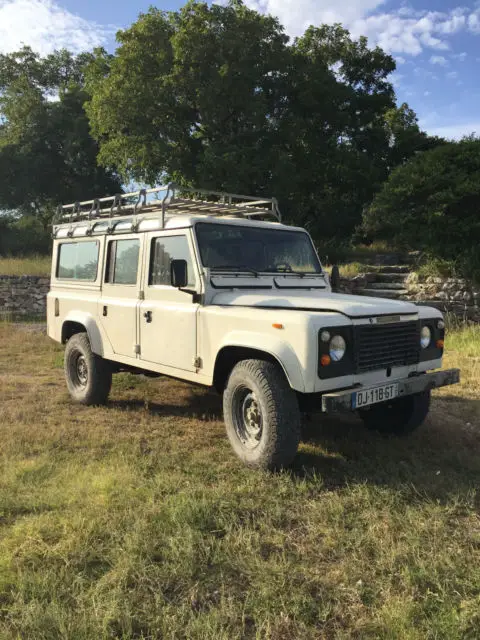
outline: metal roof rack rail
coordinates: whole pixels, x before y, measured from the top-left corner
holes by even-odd
[[[123,216],[137,216],[138,214],[161,213],[161,228],[165,223],[165,214],[181,215],[234,216],[249,218],[264,216],[272,216],[281,223],[281,216],[277,200],[273,198],[266,198],[247,196],[231,193],[181,187],[173,183],[169,184],[150,189],[141,189],[137,191],[72,203],[67,205],[59,205],[54,221],[55,225],[74,222],[116,218]],[[148,200],[148,196],[153,195],[156,199]],[[182,197],[176,197],[179,192]],[[159,196],[164,192],[163,198]]]

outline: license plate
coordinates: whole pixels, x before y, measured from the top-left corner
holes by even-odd
[[[378,403],[388,401],[398,396],[398,384],[389,384],[359,391],[352,393],[352,408],[357,409]]]

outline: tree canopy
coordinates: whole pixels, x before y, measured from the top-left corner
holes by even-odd
[[[480,217],[479,213],[480,191],[480,139],[467,138],[459,142],[446,143],[418,156],[394,170],[364,214],[365,231],[375,237],[396,241],[417,249],[423,249],[437,257],[456,262],[464,272],[480,279]]]
[[[290,43],[277,19],[248,9],[240,0],[233,0],[226,6],[190,1],[178,12],[165,12],[152,8],[118,36],[119,46],[114,56],[98,50],[88,67],[86,88],[91,97],[86,105],[93,133],[100,146],[99,161],[107,168],[119,170],[124,178],[150,183],[173,179],[185,185],[277,196],[288,219],[307,226],[317,238],[348,237],[361,220],[361,213],[394,167],[433,142],[419,129],[414,112],[405,104],[398,109],[389,77],[396,67],[393,58],[378,48],[370,49],[366,39],[353,40],[341,25],[310,27],[303,36]]]
[[[75,57],[67,51],[59,51],[43,59],[26,46],[21,51],[7,55],[0,55],[0,209],[27,215],[34,215],[46,225],[50,222],[53,207],[61,202],[73,201],[108,192],[115,193],[121,191],[121,183],[114,170],[101,167],[97,164],[98,145],[90,135],[89,124],[83,105],[87,97],[83,87],[83,66],[92,57],[90,53]]]

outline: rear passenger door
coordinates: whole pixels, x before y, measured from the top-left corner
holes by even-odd
[[[141,273],[140,267],[142,256],[142,238],[131,236],[113,237],[107,239],[106,256],[102,292],[98,310],[99,316],[113,350],[115,354],[135,358],[138,351],[137,342],[137,309],[139,302],[139,285]]]

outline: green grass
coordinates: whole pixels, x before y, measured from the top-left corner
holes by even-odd
[[[51,256],[35,255],[34,256],[22,257],[0,257],[0,276],[20,276],[24,275],[49,277],[51,270]]]
[[[107,408],[73,407],[63,383],[61,349],[31,327],[0,326],[0,635],[2,639],[211,639],[264,638],[275,639],[476,639],[480,625],[480,412],[479,329],[450,333],[445,365],[463,367],[463,384],[437,393],[429,422],[409,439],[390,439],[366,432],[356,418],[313,419],[292,470],[277,474],[249,471],[235,459],[225,437],[219,397],[202,389],[166,379],[149,380],[128,375],[117,376]]]

